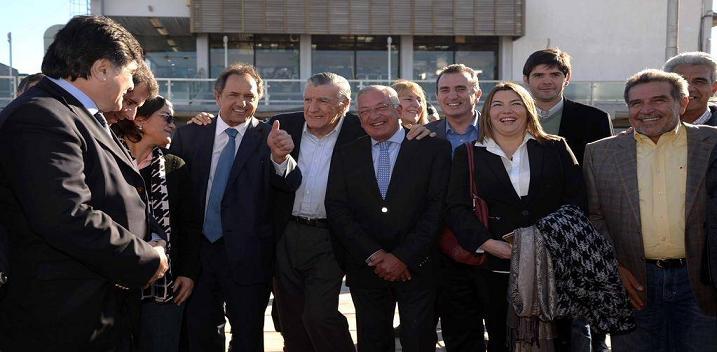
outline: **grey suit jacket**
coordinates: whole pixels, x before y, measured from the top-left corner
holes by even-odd
[[[622,133],[587,145],[583,164],[584,176],[588,192],[589,211],[590,219],[599,231],[612,241],[620,264],[631,271],[643,286],[646,282],[646,268],[644,260],[644,249],[641,231],[641,225],[637,175],[636,144],[633,133]],[[704,229],[706,198],[705,178],[711,151],[717,144],[717,128],[686,125],[688,146],[686,200],[685,211],[685,238],[689,276],[692,288],[703,311],[710,315],[717,315],[717,290],[702,283],[700,279],[700,267],[704,251]],[[641,292],[642,299],[646,302],[646,293]]]

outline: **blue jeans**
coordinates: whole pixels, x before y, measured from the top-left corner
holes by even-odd
[[[652,264],[646,264],[647,272],[647,303],[645,309],[632,311],[637,325],[637,329],[627,334],[611,335],[612,348],[613,352],[674,352],[692,352],[717,351],[717,317],[708,316],[701,311],[698,305],[690,283],[686,267],[678,268],[661,269]]]
[[[158,352],[167,352],[178,351],[179,347],[179,342],[184,304],[178,306],[173,303],[165,303],[161,304],[153,302],[143,302],[141,309],[141,333],[139,341],[140,351],[145,352],[155,351]]]

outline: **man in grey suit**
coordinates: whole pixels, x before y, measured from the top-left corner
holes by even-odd
[[[700,281],[700,265],[704,256],[705,178],[710,153],[717,142],[717,129],[680,123],[680,115],[684,113],[689,101],[686,81],[677,74],[654,70],[645,70],[631,77],[626,84],[624,97],[629,109],[629,119],[634,131],[587,144],[583,168],[588,191],[590,219],[599,231],[610,239],[614,245],[622,280],[634,309],[633,315],[637,324],[637,329],[629,334],[612,336],[612,351],[648,351],[665,350],[688,351],[717,351],[717,290]]]
[[[676,73],[680,75],[688,82],[689,102],[687,107],[684,113],[681,117],[682,121],[692,124],[699,125],[717,126],[717,105],[710,104],[709,100],[717,91],[717,60],[710,54],[703,52],[685,52],[670,58],[663,66],[664,71]]]

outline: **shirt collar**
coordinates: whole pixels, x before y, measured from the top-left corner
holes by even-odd
[[[682,122],[679,122],[673,130],[668,131],[662,134],[658,140],[658,143],[662,144],[672,142],[670,141],[676,140],[678,136],[682,133],[683,128],[681,128]],[[658,145],[655,143],[647,136],[635,131],[634,133],[634,137],[637,143],[648,143],[652,145]]]
[[[470,129],[473,128],[473,131],[475,131],[478,124],[478,121],[480,116],[480,112],[476,111],[474,111],[474,117],[472,122],[470,126],[469,125],[469,131],[465,132],[468,133],[472,132]],[[459,134],[454,131],[453,130],[446,117],[446,133]]]
[[[405,137],[405,132],[404,128],[399,125],[398,129],[387,141],[399,144],[401,144],[403,140]],[[376,145],[380,142],[371,138],[372,143],[372,147]]]
[[[322,139],[330,136],[340,131],[342,125],[345,118],[345,116],[341,116],[343,117],[340,117],[338,122],[334,129],[324,136],[322,137],[315,136],[314,134],[309,131],[306,122],[304,122],[302,133],[305,134],[307,133],[314,137],[318,139]]]
[[[554,114],[558,111],[562,109],[564,105],[564,98],[560,99],[558,103],[549,109],[549,110],[545,111],[537,107],[536,107],[540,117],[543,119],[553,115]]]
[[[225,130],[229,128],[233,128],[237,129],[239,135],[243,135],[247,129],[250,122],[254,119],[253,117],[246,119],[244,123],[234,127],[230,126],[222,119],[219,113],[216,119],[217,121],[217,126],[215,132],[215,137],[221,135]]]
[[[54,79],[50,77],[46,77],[51,81],[61,87],[81,103],[86,110],[92,115],[94,116],[99,110],[95,103],[88,95],[78,88],[69,82],[63,79]]]
[[[704,124],[709,120],[711,116],[711,112],[709,108],[707,108],[705,112],[697,119],[691,124],[697,125],[701,125]]]
[[[505,153],[499,145],[492,138],[486,137],[484,142],[476,141],[475,146],[481,147],[485,147],[488,151],[504,158],[509,159]],[[527,131],[520,146],[516,150],[516,152],[522,149],[526,145],[529,140],[536,139]]]

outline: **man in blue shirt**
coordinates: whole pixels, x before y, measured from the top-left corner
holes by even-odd
[[[453,64],[444,68],[438,76],[436,85],[437,91],[437,99],[441,108],[444,118],[430,123],[425,126],[430,130],[436,133],[438,137],[447,139],[451,144],[454,150],[461,144],[473,141],[478,139],[478,119],[480,115],[476,110],[482,92],[479,86],[477,72],[471,68],[461,64]]]

